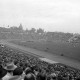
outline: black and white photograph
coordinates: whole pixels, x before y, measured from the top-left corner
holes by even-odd
[[[0,80],[80,80],[80,0],[0,0]]]

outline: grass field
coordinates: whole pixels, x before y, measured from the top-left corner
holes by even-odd
[[[50,42],[42,41],[24,41],[16,40],[12,40],[14,41],[10,41],[10,42],[23,46],[36,49],[39,50],[52,53],[53,54],[57,54],[61,56],[69,57],[80,61],[80,44],[78,43],[73,43],[63,42],[59,41],[61,42],[57,41]]]

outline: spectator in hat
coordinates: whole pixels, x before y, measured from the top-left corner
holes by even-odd
[[[24,78],[24,80],[36,80],[36,79],[33,73],[28,73]]]
[[[56,80],[57,76],[56,73],[51,73],[50,76],[53,80]]]
[[[13,72],[13,76],[17,76],[22,75],[23,71],[24,70],[20,67],[17,67]]]
[[[5,67],[3,68],[6,70],[10,73],[12,74],[13,72],[17,67],[18,66],[14,65],[13,61],[12,63],[7,63]]]
[[[38,73],[38,74],[36,78],[38,80],[46,80],[46,75],[44,74]]]
[[[18,63],[18,61],[16,60],[14,60],[14,64],[17,65]]]
[[[30,67],[28,67],[25,69],[25,73],[27,76],[28,73],[32,73],[32,71]]]
[[[2,79],[7,73],[7,72],[0,64],[0,79]]]

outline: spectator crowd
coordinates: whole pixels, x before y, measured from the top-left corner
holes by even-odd
[[[51,64],[47,62],[43,61],[41,61],[38,57],[31,55],[23,53],[22,52],[11,48],[4,45],[0,44],[0,80],[80,80],[80,70],[76,69],[60,63]]]

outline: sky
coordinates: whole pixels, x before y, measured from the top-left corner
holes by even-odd
[[[0,0],[0,26],[2,27],[6,26],[5,27],[9,25],[10,26],[19,26],[20,23],[22,23],[24,29],[29,28],[27,29],[31,29],[33,27],[37,29],[39,28],[43,28],[46,31],[52,31],[67,32],[76,33],[80,33],[80,0]]]

